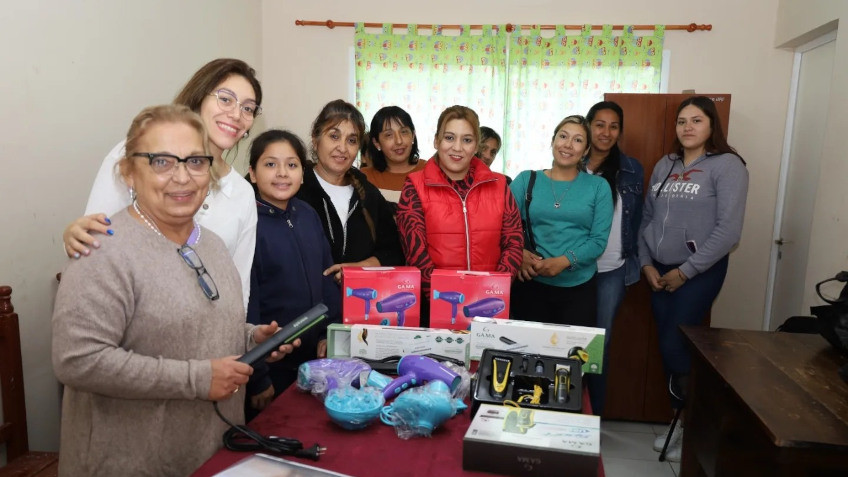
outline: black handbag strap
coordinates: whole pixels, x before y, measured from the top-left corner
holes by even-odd
[[[526,222],[525,226],[526,228],[526,238],[532,250],[536,250],[536,246],[532,231],[529,209],[530,204],[532,200],[532,192],[535,184],[537,171],[531,170],[527,188],[525,195],[525,203],[524,201]]]

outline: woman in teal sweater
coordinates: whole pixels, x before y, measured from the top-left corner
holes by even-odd
[[[557,125],[551,144],[553,159],[551,168],[540,171],[524,171],[511,183],[511,189],[518,203],[523,221],[532,233],[532,241],[526,242],[519,279],[512,288],[511,307],[514,318],[535,321],[586,326],[594,326],[596,318],[596,261],[605,249],[612,221],[613,207],[610,189],[604,179],[580,171],[581,160],[587,154],[590,142],[590,132],[584,117],[575,115],[566,117]],[[527,200],[532,176],[535,176],[530,194],[531,201]]]

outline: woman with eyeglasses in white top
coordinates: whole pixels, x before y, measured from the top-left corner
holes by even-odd
[[[257,217],[254,192],[249,183],[223,159],[223,154],[237,145],[240,140],[247,137],[256,117],[261,113],[262,90],[253,68],[239,59],[216,59],[201,67],[186,84],[174,100],[174,104],[184,105],[199,114],[209,135],[213,171],[220,179],[219,187],[206,197],[195,218],[198,222],[222,238],[239,272],[245,309],[249,297],[250,275],[254,252]],[[108,216],[132,204],[135,191],[124,182],[117,172],[116,165],[123,156],[125,142],[117,144],[103,161],[92,188],[84,216],[71,223],[62,235],[68,257],[78,258],[88,255],[101,244],[96,234],[120,235],[120,229],[111,226]]]

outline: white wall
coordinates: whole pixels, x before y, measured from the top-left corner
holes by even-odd
[[[714,25],[711,32],[667,32],[665,46],[672,51],[669,92],[693,88],[701,93],[732,93],[729,141],[747,160],[751,178],[745,227],[741,244],[732,257],[727,281],[713,311],[714,326],[759,329],[762,321],[777,181],[791,70],[792,53],[774,47],[778,0],[690,2],[668,0],[581,2],[578,9],[574,4],[554,0],[467,2],[434,0],[387,7],[383,1],[335,2],[331,9],[323,2],[282,3],[274,0],[264,0],[263,5],[263,79],[269,86],[266,124],[291,128],[306,139],[310,123],[327,100],[348,96],[349,86],[348,55],[353,36],[352,28],[299,27],[294,25],[295,19],[413,23],[514,23],[577,24],[592,23],[667,24],[708,23]]]
[[[804,288],[805,292],[803,306],[806,311],[810,305],[823,303],[815,295],[814,286],[817,282],[835,275],[838,271],[848,269],[848,190],[845,185],[848,174],[848,161],[845,157],[844,129],[848,121],[848,92],[844,87],[848,82],[848,36],[837,35],[826,125],[822,147],[821,172],[817,188],[816,205],[811,227],[810,252],[806,273],[802,270],[797,271],[806,275]],[[839,20],[848,18],[848,2],[821,0],[780,0],[775,39],[775,46],[789,49],[803,44],[837,27]]]
[[[65,225],[83,212],[93,178],[103,157],[125,134],[133,116],[145,106],[170,102],[186,81],[201,65],[217,57],[240,57],[261,71],[261,3],[257,0],[148,0],[142,1],[51,0],[3,1],[0,10],[0,95],[3,99],[0,115],[0,284],[13,286],[13,303],[20,317],[30,445],[34,450],[56,450],[58,446],[58,388],[50,360],[50,323],[56,280],[65,260],[60,237]]]

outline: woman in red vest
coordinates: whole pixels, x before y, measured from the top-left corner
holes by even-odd
[[[451,106],[440,115],[434,142],[436,153],[423,170],[410,174],[403,188],[398,206],[397,222],[407,263],[420,269],[422,286],[426,298],[422,297],[422,327],[429,324],[429,302],[430,278],[434,268],[445,269],[506,272],[515,276],[522,262],[523,237],[519,211],[503,175],[491,171],[476,155],[480,136],[478,116],[472,109],[462,106]]]

